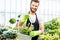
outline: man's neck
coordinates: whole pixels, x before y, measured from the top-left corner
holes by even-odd
[[[32,15],[34,15],[36,14],[30,11],[31,16]]]

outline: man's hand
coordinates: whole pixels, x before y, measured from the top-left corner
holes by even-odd
[[[16,25],[16,27],[22,26],[23,24],[26,20],[27,19],[29,18],[29,14],[28,13],[24,13],[26,14],[22,15],[21,19],[19,21]]]
[[[30,33],[30,37],[34,37],[41,34],[41,30],[37,30],[39,31],[31,31]]]
[[[29,15],[30,14],[26,13],[22,16],[21,21],[23,24],[25,22],[28,17],[29,19]]]

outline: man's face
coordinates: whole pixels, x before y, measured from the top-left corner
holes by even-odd
[[[36,12],[39,5],[39,3],[33,1],[30,5],[30,8],[31,12],[35,13]]]

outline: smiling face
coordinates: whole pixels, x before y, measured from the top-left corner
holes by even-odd
[[[34,13],[37,11],[39,4],[40,3],[36,2],[32,1],[30,5],[30,10],[33,14]]]

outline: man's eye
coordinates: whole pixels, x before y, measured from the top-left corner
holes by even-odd
[[[33,4],[33,6],[34,6],[34,5]]]

